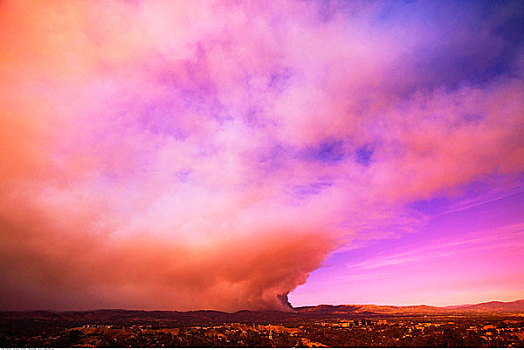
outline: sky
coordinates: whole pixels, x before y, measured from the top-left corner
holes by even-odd
[[[278,296],[287,295],[293,306],[327,304],[449,305],[524,298],[524,50],[524,3],[520,1],[210,1],[7,1],[0,3],[0,310],[54,309],[71,310],[108,308],[180,310],[285,309]]]

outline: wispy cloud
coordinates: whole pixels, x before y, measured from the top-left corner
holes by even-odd
[[[462,236],[451,239],[441,240],[437,239],[432,242],[431,246],[426,245],[414,248],[404,252],[393,254],[385,254],[380,256],[376,256],[371,259],[353,264],[348,264],[347,267],[351,270],[357,271],[362,270],[373,270],[389,266],[418,263],[423,263],[427,260],[442,259],[452,256],[467,256],[469,252],[476,251],[490,251],[503,250],[508,247],[515,248],[524,247],[524,223],[520,223],[506,226],[491,230],[472,232]]]

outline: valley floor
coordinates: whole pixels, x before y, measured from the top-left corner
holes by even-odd
[[[486,316],[482,317],[450,316],[428,316],[426,317],[403,317],[302,321],[277,323],[251,322],[196,325],[175,325],[168,320],[156,321],[122,322],[91,322],[87,320],[52,320],[40,317],[0,319],[0,347],[524,347],[524,318],[519,316]]]

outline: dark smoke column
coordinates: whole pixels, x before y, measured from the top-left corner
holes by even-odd
[[[286,311],[292,311],[294,310],[292,305],[291,304],[288,299],[288,293],[277,295],[278,300],[279,300]]]

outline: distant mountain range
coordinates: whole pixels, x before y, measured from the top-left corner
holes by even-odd
[[[524,315],[524,299],[511,302],[499,302],[495,301],[472,305],[463,305],[443,307],[438,307],[422,305],[412,306],[348,305],[325,305],[297,307],[288,311],[266,310],[254,311],[244,310],[231,313],[207,310],[183,312],[173,311],[150,311],[111,309],[103,310],[81,311],[6,311],[0,312],[0,320],[6,321],[16,319],[34,319],[43,321],[60,323],[65,322],[74,322],[79,324],[94,323],[129,324],[150,323],[169,324],[200,324],[198,325],[238,322],[262,322],[307,321],[392,317],[454,316],[509,315]]]
[[[467,311],[479,312],[498,313],[524,313],[524,299],[511,302],[506,302],[494,301],[471,305],[465,305],[449,306],[445,309]]]
[[[495,301],[470,305],[462,305],[442,307],[429,306],[425,305],[405,306],[377,305],[340,305],[336,306],[328,305],[311,306],[294,308],[294,310],[300,313],[307,314],[330,314],[334,315],[349,314],[387,315],[396,316],[404,315],[408,316],[431,315],[452,315],[475,314],[524,314],[524,299],[511,302],[503,302]]]

